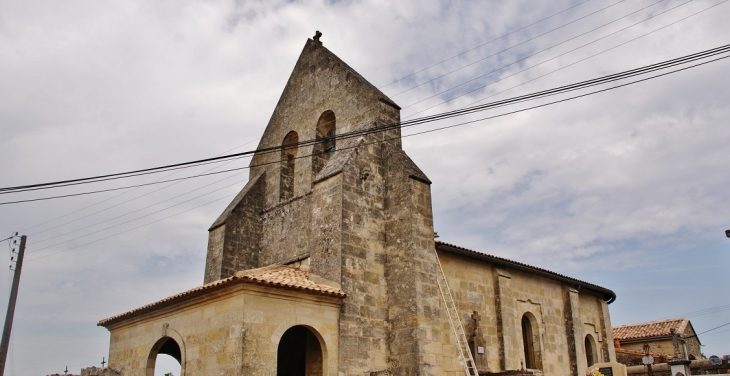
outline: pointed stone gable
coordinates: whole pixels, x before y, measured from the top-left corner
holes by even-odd
[[[310,39],[306,43],[275,108],[258,146],[259,150],[280,146],[288,133],[296,132],[299,142],[317,139],[316,127],[320,117],[329,110],[334,114],[335,134],[340,135],[356,130],[362,130],[386,124],[396,123],[400,120],[399,107],[389,98],[338,57],[321,44]],[[301,158],[316,153],[312,144],[299,147],[297,153],[293,197],[303,194],[309,190],[316,174],[303,172],[313,170],[311,158]],[[275,171],[275,173],[266,173],[266,186],[277,188],[280,184],[277,162],[282,158],[279,152],[256,153],[251,162],[252,176],[258,175],[260,170]],[[266,202],[268,207],[275,204],[281,199],[276,189],[272,189],[267,192]],[[400,148],[400,130],[392,130],[387,133]]]

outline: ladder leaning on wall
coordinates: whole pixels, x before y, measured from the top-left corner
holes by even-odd
[[[452,332],[456,340],[459,353],[459,358],[464,368],[466,375],[471,376],[479,376],[464,330],[449,287],[437,253],[434,247],[439,271],[437,274],[437,280],[440,292],[447,314]]]

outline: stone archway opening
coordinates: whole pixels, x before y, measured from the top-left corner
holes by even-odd
[[[156,376],[171,373],[175,376],[180,376],[182,373],[182,352],[180,347],[174,339],[169,337],[163,337],[159,340],[158,340],[152,348],[148,357],[146,372],[146,376]]]
[[[312,330],[304,326],[295,326],[288,329],[282,336],[278,346],[277,355],[277,376],[320,376],[324,374],[324,359],[322,347],[319,339]]]

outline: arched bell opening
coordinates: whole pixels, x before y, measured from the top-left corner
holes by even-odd
[[[283,201],[292,198],[294,193],[295,167],[295,163],[298,152],[298,144],[299,140],[298,135],[295,131],[290,131],[285,137],[282,142],[280,169],[280,200]]]
[[[312,173],[313,179],[319,173],[329,159],[334,154],[336,147],[336,120],[334,112],[328,110],[321,114],[316,126],[316,141],[314,145],[312,156]]]

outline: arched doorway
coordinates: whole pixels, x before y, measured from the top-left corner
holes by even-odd
[[[278,346],[277,355],[277,376],[318,376],[323,375],[324,365],[324,358],[322,348],[320,341],[312,330],[304,326],[295,326],[288,329],[282,336]]]
[[[155,376],[164,370],[157,368],[159,359],[159,366],[166,367],[162,375],[170,371],[175,376],[180,376],[182,373],[182,352],[180,347],[176,341],[170,337],[163,337],[157,341],[150,351],[147,362],[146,373],[147,376]],[[177,363],[178,367],[169,368],[174,365],[175,360]]]

